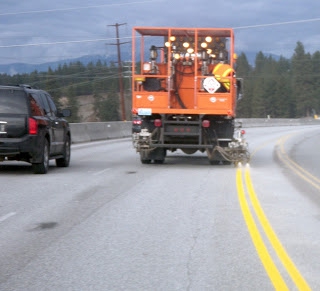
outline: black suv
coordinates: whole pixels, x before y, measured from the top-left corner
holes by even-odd
[[[43,174],[47,173],[50,159],[55,159],[57,167],[69,167],[70,155],[71,136],[69,124],[63,117],[67,117],[71,115],[70,109],[58,110],[54,102],[49,94],[42,90],[34,89],[27,85],[21,85],[17,86],[0,86],[0,162],[5,161],[24,161],[32,164],[33,172],[37,174]]]

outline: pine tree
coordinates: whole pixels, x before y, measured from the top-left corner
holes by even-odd
[[[312,56],[312,68],[313,88],[313,93],[314,103],[312,108],[313,110],[313,114],[320,116],[320,51],[316,51]]]
[[[237,60],[236,67],[236,74],[237,78],[241,78],[242,80],[242,87],[243,95],[241,99],[237,101],[237,116],[240,117],[247,117],[251,116],[251,112],[252,90],[252,82],[249,81],[252,73],[252,68],[249,63],[245,54],[241,53]]]
[[[54,99],[58,100],[61,96],[61,93],[59,83],[57,79],[57,76],[49,66],[48,72],[46,75],[46,81],[44,90],[46,90],[53,98]]]
[[[68,121],[71,122],[75,122],[73,123],[79,122],[78,112],[79,108],[79,103],[75,94],[75,90],[73,86],[70,86],[68,89],[67,97],[69,102],[68,103],[69,108],[70,108],[72,113],[71,117],[69,117]]]
[[[312,74],[312,68],[311,55],[305,53],[304,47],[301,42],[297,42],[294,54],[292,58],[292,90],[294,98],[295,98],[296,106],[297,117],[301,117],[310,116],[312,113],[312,107],[314,107],[313,89]]]

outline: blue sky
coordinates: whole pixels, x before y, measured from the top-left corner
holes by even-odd
[[[232,27],[235,31],[237,53],[246,52],[258,52],[269,53],[291,57],[298,41],[302,42],[306,51],[312,53],[320,49],[320,1],[310,0],[230,0],[226,1],[188,0],[144,0],[139,1],[123,0],[110,0],[106,1],[98,0],[87,1],[81,0],[31,0],[27,1],[15,0],[0,0],[0,64],[18,62],[38,64],[46,62],[73,58],[91,54],[109,55],[116,53],[116,47],[108,44],[116,43],[114,23],[127,23],[119,29],[121,42],[130,41],[132,26],[196,27]],[[121,50],[130,50],[130,45],[122,45]]]

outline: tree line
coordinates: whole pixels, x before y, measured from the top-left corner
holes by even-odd
[[[277,60],[260,52],[256,55],[254,66],[250,66],[244,53],[238,57],[237,64],[237,77],[244,78],[244,97],[238,101],[237,112],[237,117],[250,118],[264,118],[268,116],[275,118],[300,118],[312,116],[320,113],[320,85],[319,81],[320,73],[320,52],[318,51],[312,54],[306,53],[303,44],[298,41],[291,59],[287,59],[282,56]]]
[[[269,55],[265,55],[261,52],[257,53],[254,65],[249,64],[245,53],[241,53],[237,58],[236,73],[238,77],[244,79],[243,96],[237,103],[237,117],[244,118],[264,118],[268,116],[272,118],[298,118],[312,116],[320,113],[320,51],[311,54],[306,52],[302,43],[298,41],[293,56],[289,59],[280,56],[278,60]],[[119,106],[119,74],[118,67],[113,63],[108,64],[102,61],[92,62],[85,65],[78,61],[67,64],[61,65],[55,70],[49,68],[47,72],[39,72],[35,71],[29,74],[18,74],[14,75],[0,74],[0,85],[6,85],[27,84],[35,88],[39,88],[48,91],[61,106],[70,107],[73,113],[70,122],[81,122],[77,113],[80,107],[79,96],[90,95],[94,97],[93,108],[99,121],[116,121],[121,120]],[[123,73],[123,80],[127,119],[131,119],[131,92],[130,75],[129,71]],[[67,103],[62,101],[62,96],[67,99]]]
[[[69,107],[72,111],[72,115],[69,119],[70,122],[82,122],[77,114],[81,106],[79,99],[80,96],[94,96],[94,101],[93,108],[98,121],[120,121],[119,106],[120,106],[119,97],[119,74],[118,67],[113,63],[108,64],[99,60],[95,63],[91,62],[85,65],[78,61],[67,64],[59,65],[57,69],[53,70],[50,67],[47,72],[41,72],[35,71],[29,74],[17,74],[13,75],[3,74],[0,75],[0,85],[13,85],[26,84],[32,87],[44,90],[50,93],[50,94],[60,107]],[[129,91],[130,85],[128,78],[124,78],[125,94],[127,100],[131,102],[131,96]]]

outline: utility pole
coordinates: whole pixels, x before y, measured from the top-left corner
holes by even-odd
[[[116,29],[116,35],[117,43],[115,44],[109,44],[112,45],[116,45],[117,47],[118,62],[119,78],[119,83],[120,97],[121,109],[122,119],[123,121],[126,120],[125,107],[124,91],[123,84],[123,75],[121,58],[120,45],[127,43],[130,43],[128,42],[124,42],[120,43],[119,32],[119,26],[125,25],[127,23],[123,23],[119,24],[117,23],[113,25],[107,25],[110,26],[114,26]]]

